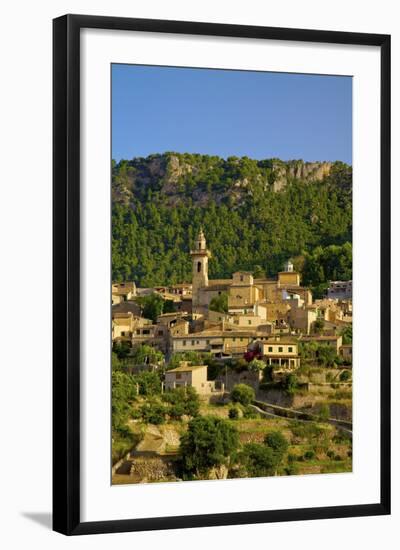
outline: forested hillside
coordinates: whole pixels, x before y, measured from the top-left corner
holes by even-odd
[[[191,280],[191,262],[189,252],[200,226],[204,229],[209,247],[213,256],[209,266],[210,278],[230,277],[233,271],[241,269],[255,271],[255,276],[273,276],[281,269],[284,261],[290,256],[302,274],[303,284],[322,288],[328,279],[351,279],[352,201],[352,168],[342,163],[306,163],[302,161],[285,162],[275,159],[257,161],[245,157],[224,159],[215,156],[169,153],[113,163],[112,187],[113,215],[112,267],[114,280],[134,280],[139,286],[151,286]]]

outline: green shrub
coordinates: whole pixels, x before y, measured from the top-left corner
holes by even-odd
[[[240,462],[245,469],[249,477],[259,477],[273,475],[275,472],[279,462],[272,448],[256,443],[249,443],[244,445],[243,449],[239,456]]]
[[[152,401],[144,404],[140,409],[143,421],[147,423],[155,424],[157,425],[161,424],[165,422],[166,409],[163,404],[156,401]]]
[[[351,377],[351,372],[348,370],[342,370],[339,376],[340,381],[343,382],[347,382]]]
[[[264,439],[264,443],[269,447],[273,449],[274,451],[280,455],[282,455],[287,452],[288,446],[288,442],[280,431],[273,431],[268,433],[267,433]]]
[[[229,418],[234,420],[239,418],[239,411],[237,407],[231,407],[229,410]]]
[[[248,406],[244,408],[243,413],[243,417],[247,419],[255,419],[260,417],[260,414],[250,406]]]
[[[257,372],[264,371],[266,365],[264,361],[257,359],[253,359],[252,361],[248,363],[248,370],[253,372]]]
[[[238,384],[234,386],[234,387],[231,393],[231,398],[233,402],[239,403],[245,406],[249,405],[255,398],[255,393],[254,389],[250,386],[245,384]]]
[[[282,380],[282,386],[283,390],[288,394],[291,395],[295,393],[298,387],[298,382],[296,374],[290,373]]]
[[[305,452],[303,456],[305,460],[311,460],[315,458],[315,452],[311,450],[309,450]]]
[[[192,387],[180,388],[176,388],[163,394],[162,400],[170,405],[168,412],[173,418],[179,418],[184,415],[192,416],[193,417],[198,415],[200,408],[200,400],[196,390]]]

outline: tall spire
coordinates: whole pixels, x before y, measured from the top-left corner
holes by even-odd
[[[208,259],[212,256],[206,245],[206,239],[202,228],[200,228],[195,244],[194,248],[191,252],[192,262],[192,306],[196,307],[202,305],[201,289],[208,286]]]
[[[201,226],[196,240],[195,246],[195,250],[206,250],[206,239],[202,228]]]

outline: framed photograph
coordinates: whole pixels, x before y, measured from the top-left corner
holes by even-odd
[[[390,514],[390,35],[74,15],[54,19],[54,419],[53,442],[54,530],[68,535]]]

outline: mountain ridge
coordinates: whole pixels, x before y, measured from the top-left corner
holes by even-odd
[[[352,169],[339,161],[334,162],[328,161],[308,162],[301,160],[282,161],[276,158],[257,160],[246,157],[229,157],[225,159],[217,156],[183,153],[168,152],[144,157],[135,157],[130,160],[122,160],[118,163],[113,163],[112,198],[114,203],[133,205],[136,199],[142,202],[154,198],[150,195],[158,194],[163,197],[169,206],[176,206],[180,203],[189,203],[204,206],[213,200],[218,204],[224,203],[234,208],[249,196],[256,193],[284,191],[291,182],[300,181],[304,183],[321,182],[328,178],[337,167]]]

